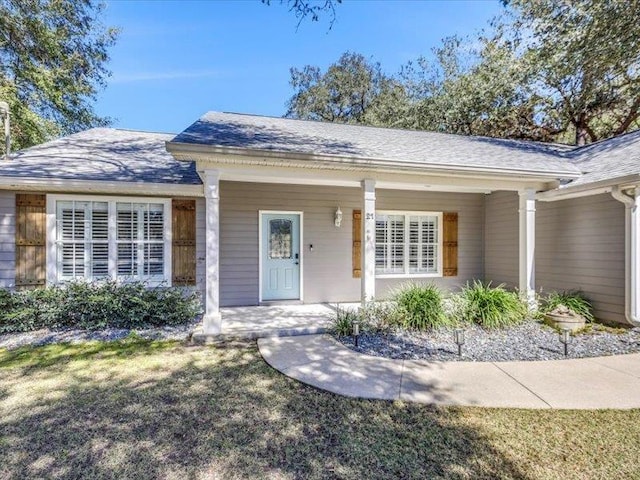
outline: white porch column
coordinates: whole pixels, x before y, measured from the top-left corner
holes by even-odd
[[[203,318],[203,333],[208,334],[217,334],[221,333],[221,316],[219,310],[219,172],[216,170],[205,170],[203,175],[206,212],[206,277],[205,314]]]
[[[363,228],[364,226],[363,244],[361,288],[362,303],[364,304],[375,299],[375,213],[376,209],[375,202],[375,180],[370,179],[366,179],[362,181],[364,201],[363,210]]]
[[[535,190],[531,189],[527,189],[519,192],[519,289],[521,294],[526,296],[527,303],[530,309],[536,309],[535,290]]]

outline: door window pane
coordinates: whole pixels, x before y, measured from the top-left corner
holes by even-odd
[[[269,244],[268,255],[270,259],[288,259],[292,258],[292,221],[284,219],[275,219],[269,221]]]

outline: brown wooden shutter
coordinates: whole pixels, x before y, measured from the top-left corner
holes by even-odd
[[[361,210],[357,209],[353,209],[352,222],[352,260],[353,278],[361,278],[362,258],[362,219]]]
[[[172,204],[172,285],[177,286],[188,286],[196,284],[196,209],[195,200],[173,199]]]
[[[443,276],[458,276],[458,212],[449,212],[443,214]]]
[[[42,194],[16,194],[16,212],[15,257],[16,261],[15,284],[17,289],[32,288],[45,285],[46,281],[46,196]]]

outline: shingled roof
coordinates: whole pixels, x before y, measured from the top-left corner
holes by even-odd
[[[631,175],[640,175],[640,129],[636,131],[601,141],[585,146],[576,148],[565,154],[566,158],[574,165],[580,169],[583,175],[566,186],[574,187],[607,180],[611,180]]]
[[[580,173],[576,167],[559,156],[557,147],[538,143],[410,130],[405,130],[251,115],[231,113],[208,112],[172,140],[172,144],[196,144],[217,147],[228,147],[277,152],[296,153],[408,162],[419,164],[449,167],[492,168],[526,172],[553,173],[562,179],[563,175],[570,177]]]
[[[174,134],[155,133],[107,128],[95,128],[22,150],[14,153],[9,160],[0,162],[0,176],[4,177],[45,179],[50,178],[76,180],[196,185],[202,183],[192,163],[176,161],[166,150],[165,142],[173,138]]]

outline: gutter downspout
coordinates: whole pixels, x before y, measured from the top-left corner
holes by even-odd
[[[624,191],[618,186],[613,186],[611,193],[612,197],[625,205],[625,315],[628,322],[635,326],[640,326],[640,281],[639,277],[640,267],[640,188],[634,188]]]

